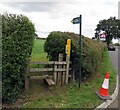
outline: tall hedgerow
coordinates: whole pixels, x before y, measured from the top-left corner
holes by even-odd
[[[71,40],[71,55],[70,59],[72,62],[73,69],[75,72],[76,80],[79,73],[79,35],[73,33],[67,32],[61,32],[57,31],[59,32],[51,32],[48,36],[45,43],[44,48],[45,52],[49,53],[48,54],[48,58],[51,60],[58,60],[58,55],[59,53],[63,53],[64,57],[64,61],[66,56],[65,51],[65,46],[68,38],[72,39]],[[82,36],[82,46],[83,44],[82,53],[82,76],[83,78],[88,77],[95,73],[99,65],[102,60],[104,51],[106,47],[106,45],[100,42],[95,41],[86,37]]]
[[[13,14],[8,14],[6,13],[2,15],[2,82],[2,98],[3,102],[15,102],[15,101],[19,94],[21,90],[24,86],[24,77],[26,69],[26,64],[27,66],[26,60],[27,62],[28,57],[30,57],[32,49],[35,32],[35,29],[33,24],[32,23],[26,16]]]

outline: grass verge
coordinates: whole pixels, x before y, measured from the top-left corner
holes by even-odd
[[[25,95],[24,96],[27,101],[26,101],[27,103],[20,107],[23,108],[94,108],[96,107],[104,101],[102,100],[100,100],[98,96],[95,93],[95,91],[99,91],[102,85],[103,81],[105,77],[106,72],[110,72],[110,81],[109,90],[110,94],[112,94],[115,88],[116,76],[116,72],[110,60],[109,54],[107,50],[104,54],[104,58],[103,63],[99,66],[98,70],[89,80],[84,83],[82,83],[80,89],[78,89],[78,87],[76,83],[69,83],[68,85],[60,86],[47,87],[38,81],[32,81],[30,85],[30,89],[27,91],[25,91]]]
[[[44,46],[45,40],[41,39],[38,39],[34,40],[34,45],[33,46],[31,58],[31,62],[39,62],[48,61],[47,54],[48,53],[44,52]],[[45,67],[43,66],[45,65],[36,64],[32,65],[31,63],[30,67],[35,68]]]

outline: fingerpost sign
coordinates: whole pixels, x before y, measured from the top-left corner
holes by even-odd
[[[82,37],[81,32],[82,28],[81,30],[82,24],[82,15],[81,15],[78,17],[72,19],[74,20],[70,21],[74,24],[80,24],[79,29],[79,37],[80,35],[79,42],[79,61],[80,59],[79,64],[79,76],[78,83],[79,89],[80,87],[81,80],[82,72],[82,66],[81,68],[82,60]]]

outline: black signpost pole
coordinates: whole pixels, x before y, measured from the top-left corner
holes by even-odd
[[[81,33],[82,27],[82,15],[81,15],[78,17],[72,19],[74,20],[70,21],[74,24],[80,24],[80,25],[79,29],[80,27],[79,32],[79,68],[78,81],[78,85],[80,89],[80,85],[82,77],[82,37]]]
[[[79,32],[79,37],[80,35],[79,42],[79,79],[78,83],[80,83],[78,85],[80,89],[81,78],[83,77],[81,77],[82,75],[82,66],[81,68],[82,64],[82,37],[81,33],[82,21],[82,15],[80,15],[80,20],[79,18],[80,22],[80,26],[79,29],[80,27]]]

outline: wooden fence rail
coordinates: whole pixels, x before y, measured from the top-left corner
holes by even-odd
[[[43,62],[30,62],[30,60],[28,60],[28,64],[26,73],[25,78],[25,89],[28,89],[29,87],[29,81],[35,79],[33,80],[38,79],[48,79],[46,78],[51,79],[49,78],[53,79],[53,80],[57,86],[58,85],[68,84],[68,78],[70,77],[69,72],[70,69],[71,71],[71,68],[69,68],[69,65],[72,63],[68,61],[63,61],[63,55],[61,54],[59,54],[59,61],[55,61]],[[33,66],[34,64],[43,65],[53,65],[53,66],[49,68],[44,68],[46,67],[42,68],[37,68],[39,67],[35,68],[30,68],[31,63]],[[48,75],[49,74],[41,76],[36,75],[38,76],[34,75],[33,77],[30,73],[39,73],[42,72],[48,72],[46,73],[52,72],[52,76]]]

